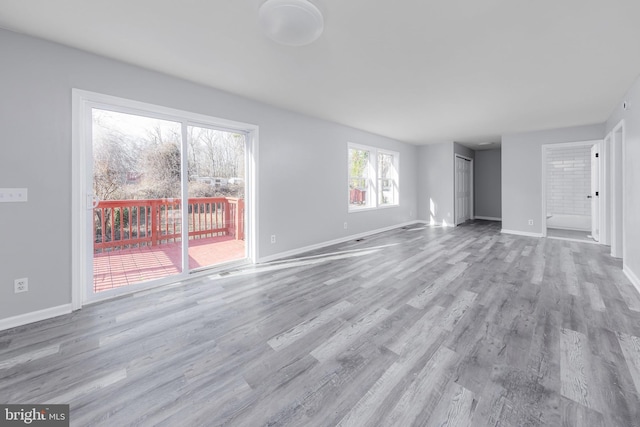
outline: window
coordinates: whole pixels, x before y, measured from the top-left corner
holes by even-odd
[[[387,152],[378,152],[378,160],[377,164],[378,168],[378,204],[381,206],[397,204],[397,181],[395,160],[398,156]]]
[[[371,191],[371,182],[369,178],[370,158],[370,152],[362,149],[353,148],[349,148],[349,204],[350,208],[354,208],[369,207],[369,203]]]
[[[348,189],[349,211],[355,211],[364,209],[398,205],[398,165],[399,153],[353,144],[348,144]]]

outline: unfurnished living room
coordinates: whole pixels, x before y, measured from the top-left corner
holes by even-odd
[[[377,2],[358,0],[248,0],[172,1],[0,0],[0,425],[145,426],[640,426],[640,175],[632,160],[640,157],[640,1],[485,0]]]

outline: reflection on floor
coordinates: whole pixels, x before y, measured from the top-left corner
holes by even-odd
[[[557,239],[577,241],[591,243],[597,243],[592,237],[590,231],[569,230],[549,228],[547,230],[547,237]]]

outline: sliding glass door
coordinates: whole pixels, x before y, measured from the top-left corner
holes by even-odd
[[[250,129],[244,130],[241,126],[225,127],[224,121],[162,108],[138,103],[132,108],[129,101],[114,98],[114,103],[85,101],[79,113],[82,121],[79,152],[87,170],[78,186],[86,201],[80,214],[83,224],[82,253],[85,283],[82,301],[90,301],[181,280],[191,273],[246,260],[251,223],[246,195],[250,192],[247,170]],[[88,98],[101,95],[88,93]]]
[[[188,247],[189,269],[196,270],[209,267],[216,264],[243,259],[246,251],[245,244],[245,134],[220,130],[201,126],[189,126],[187,134],[188,170],[188,189],[189,203],[187,211],[189,220],[189,234]]]
[[[92,111],[93,197],[93,292],[97,293],[112,289],[176,275],[182,272],[181,234],[182,230],[181,202],[182,198],[181,177],[181,123],[95,108]]]

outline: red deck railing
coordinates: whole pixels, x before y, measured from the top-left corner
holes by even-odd
[[[183,223],[180,199],[146,199],[144,200],[117,200],[101,201],[94,210],[94,253],[106,251],[145,246],[152,246],[181,241]],[[188,198],[188,235],[190,240],[218,236],[234,236],[236,240],[244,240],[244,200],[236,198],[212,197],[208,198]]]

